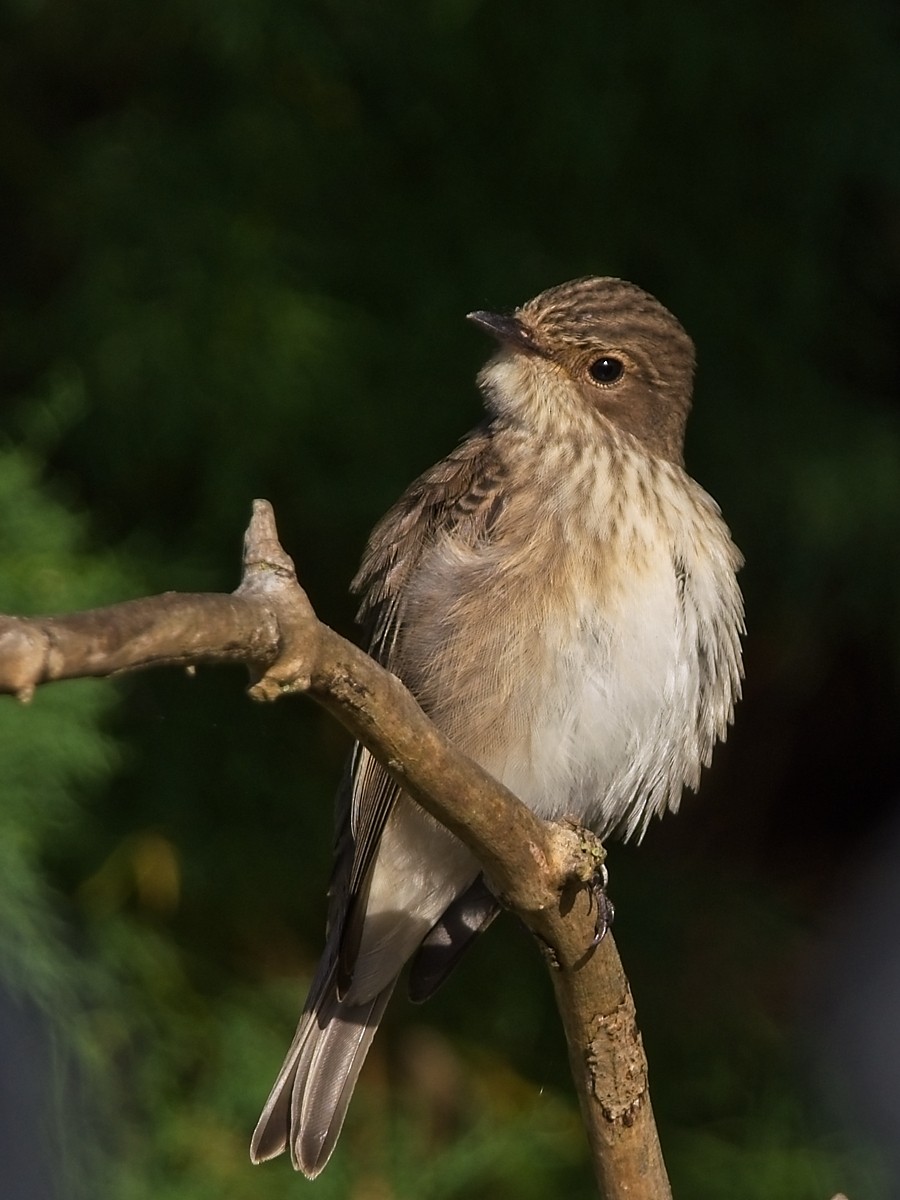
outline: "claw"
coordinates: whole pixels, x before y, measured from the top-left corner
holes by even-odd
[[[587,886],[589,890],[589,903],[596,906],[595,930],[593,939],[590,945],[591,950],[595,949],[603,939],[613,922],[615,914],[615,908],[607,893],[608,877],[608,871],[605,865],[601,863],[597,868]]]
[[[590,864],[586,869],[582,858],[577,869],[573,870],[571,878],[572,893],[587,887],[589,900],[589,911],[596,905],[596,913],[593,939],[586,948],[584,958],[588,958],[604,938],[613,922],[615,913],[614,906],[607,894],[608,872],[605,863],[606,853],[597,835],[580,825],[575,817],[565,817],[563,823],[576,832],[581,840],[581,850],[587,852]]]

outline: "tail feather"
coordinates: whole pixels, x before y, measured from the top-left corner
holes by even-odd
[[[258,1164],[290,1148],[293,1165],[311,1179],[316,1177],[328,1162],[342,1127],[353,1090],[373,1037],[397,980],[368,1001],[351,1005],[338,999],[332,978],[332,986],[319,992],[317,1003],[303,1014],[293,1041],[251,1140],[251,1159]]]

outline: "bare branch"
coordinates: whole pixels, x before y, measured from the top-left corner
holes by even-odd
[[[318,620],[278,539],[271,506],[256,500],[245,539],[242,583],[233,595],[167,593],[72,615],[36,618],[0,617],[0,690],[27,702],[38,685],[67,678],[105,675],[163,665],[244,662],[251,673],[253,698],[267,702],[287,693],[304,692],[330,711],[383,762],[395,780],[474,852],[497,895],[520,916],[545,946],[569,1048],[570,1060],[601,1190],[608,1200],[666,1200],[671,1196],[650,1105],[646,1063],[630,991],[611,935],[590,953],[595,924],[587,891],[580,886],[596,866],[596,849],[581,831],[541,821],[497,781],[461,753],[433,726],[399,680]]]

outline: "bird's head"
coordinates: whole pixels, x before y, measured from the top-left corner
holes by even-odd
[[[512,420],[532,424],[551,436],[569,429],[582,433],[607,421],[638,440],[647,451],[670,462],[682,463],[685,425],[691,402],[694,365],[694,345],[676,318],[653,297],[635,285],[619,279],[587,277],[549,289],[507,315],[481,311],[470,313],[467,318],[496,338],[501,346],[478,377],[490,409]]]

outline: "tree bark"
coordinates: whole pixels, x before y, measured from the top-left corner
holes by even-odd
[[[589,884],[603,855],[595,839],[581,829],[541,821],[509,791],[459,751],[434,727],[399,680],[318,620],[278,539],[271,506],[257,500],[245,539],[242,582],[233,595],[166,593],[71,615],[38,618],[0,617],[0,690],[27,702],[39,685],[68,678],[109,675],[156,666],[244,662],[251,673],[250,696],[263,702],[301,691],[326,708],[381,761],[399,784],[472,850],[497,896],[524,921],[545,947],[599,1187],[606,1200],[668,1200],[671,1195],[650,1103],[646,1062],[630,990],[611,934],[592,947],[596,921]]]

